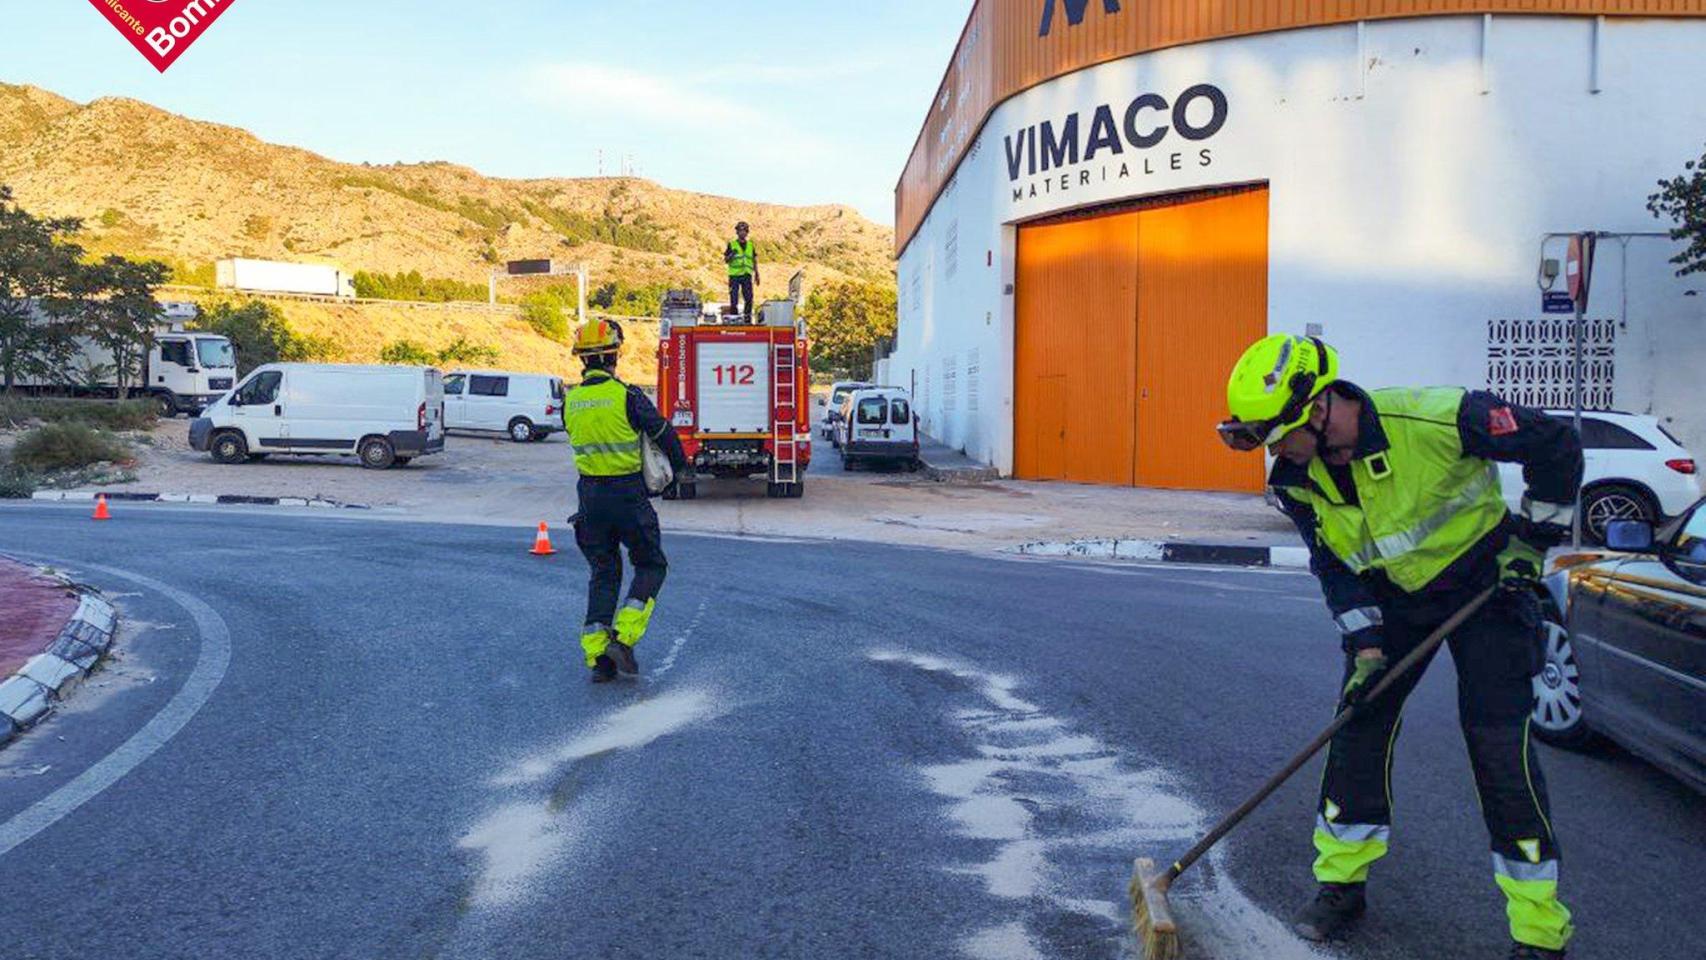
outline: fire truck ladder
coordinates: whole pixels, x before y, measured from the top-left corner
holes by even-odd
[[[796,407],[796,345],[791,341],[774,343],[772,352],[773,426],[773,483],[798,484],[798,445],[796,433],[797,412]]]

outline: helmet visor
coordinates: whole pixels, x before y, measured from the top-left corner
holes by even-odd
[[[1242,421],[1234,419],[1220,423],[1217,427],[1218,436],[1228,448],[1242,452],[1254,450],[1266,444],[1270,435],[1277,424],[1274,420],[1264,421]]]

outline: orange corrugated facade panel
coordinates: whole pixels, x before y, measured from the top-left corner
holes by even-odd
[[[1040,35],[1043,13],[1050,0],[977,0],[896,190],[896,252],[902,252],[996,106],[1025,89],[1092,65],[1168,47],[1228,37],[1347,22],[1436,15],[1501,14],[1663,17],[1706,17],[1706,0],[1120,0],[1118,14],[1104,13],[1104,0],[1085,0],[1083,17],[1079,25],[1068,25],[1068,0],[1052,0],[1055,15],[1048,36]]]

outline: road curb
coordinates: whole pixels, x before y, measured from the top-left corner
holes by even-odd
[[[1232,545],[1138,539],[1082,539],[1070,541],[1047,541],[1024,544],[1011,551],[1019,554],[1042,557],[1064,557],[1151,562],[1171,562],[1231,566],[1267,567],[1300,569],[1309,566],[1308,551],[1305,547]]]
[[[103,496],[110,502],[149,502],[215,505],[252,505],[319,508],[326,509],[370,510],[370,505],[349,503],[324,498],[260,496],[231,494],[144,493],[121,491],[36,491],[30,498],[35,501],[58,502],[92,502],[99,496]]]
[[[117,610],[92,586],[77,583],[49,569],[26,563],[79,595],[79,604],[72,616],[43,651],[26,662],[22,669],[0,682],[0,746],[42,720],[78,683],[92,672],[109,650],[117,627]],[[15,562],[25,563],[17,558],[7,557]]]

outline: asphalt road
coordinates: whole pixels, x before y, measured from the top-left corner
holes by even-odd
[[[0,955],[9,958],[294,958],[833,957],[1112,958],[1130,955],[1124,894],[1131,856],[1169,856],[1308,737],[1331,709],[1337,639],[1305,575],[1021,561],[879,545],[665,536],[674,566],[636,681],[591,687],[572,647],[585,589],[579,555],[528,557],[531,531],[137,506],[98,526],[73,507],[0,508],[0,550],[58,562],[115,595],[127,621],[119,657],[51,720],[0,752]],[[1502,958],[1507,938],[1457,726],[1449,661],[1442,658],[1412,702],[1397,763],[1395,848],[1371,886],[1374,911],[1355,942],[1315,955],[1278,922],[1311,892],[1309,836],[1318,766],[1301,773],[1174,894],[1198,957]],[[1581,957],[1700,958],[1704,950],[1696,900],[1706,865],[1706,804],[1658,772],[1617,751],[1580,756],[1545,750]]]

